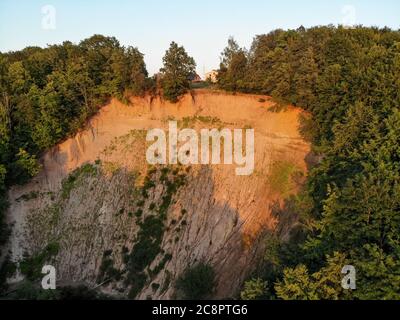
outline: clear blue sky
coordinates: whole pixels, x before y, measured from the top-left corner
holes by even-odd
[[[400,0],[289,0],[201,0],[197,1],[187,0],[115,0],[111,1],[95,0],[0,0],[0,51],[18,50],[30,45],[44,46],[68,40],[77,42],[96,33],[115,37],[124,45],[136,45],[145,56],[145,60],[150,73],[154,73],[160,68],[165,51],[172,39],[184,46],[197,62],[199,74],[203,75],[203,69],[208,70],[219,66],[219,54],[225,45],[230,34],[243,46],[249,47],[253,37],[257,34],[266,33],[277,28],[296,28],[302,25],[306,27],[317,25],[342,24],[344,20],[349,18],[357,24],[380,26],[386,26],[396,29],[400,29]],[[55,22],[55,29],[42,29],[42,22],[44,15],[41,11],[44,5],[51,5],[56,9]],[[346,11],[344,7],[349,5],[355,8]]]

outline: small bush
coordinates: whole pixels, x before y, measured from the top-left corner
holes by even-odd
[[[152,287],[153,292],[155,292],[159,289],[160,285],[161,284],[156,283],[152,283],[151,287]]]
[[[143,211],[144,210],[140,209],[136,211],[135,214],[136,217],[139,218],[142,216],[143,212]]]
[[[144,205],[145,201],[143,200],[139,201],[138,200],[137,205],[138,207],[142,207]]]
[[[204,263],[200,263],[193,267],[186,270],[181,277],[177,280],[176,287],[181,295],[180,298],[190,300],[199,300],[209,298],[212,293],[214,286],[215,275],[214,271],[212,267]]]

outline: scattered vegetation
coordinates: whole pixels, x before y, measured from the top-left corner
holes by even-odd
[[[156,182],[165,184],[165,188],[159,208],[155,212],[151,212],[142,219],[143,210],[139,208],[136,214],[140,229],[138,233],[136,242],[131,251],[125,258],[128,272],[126,282],[131,288],[129,294],[129,298],[134,298],[139,293],[150,278],[158,274],[172,257],[170,254],[165,254],[158,265],[152,270],[147,268],[161,252],[161,245],[165,229],[165,223],[169,207],[170,206],[174,195],[185,182],[185,176],[177,171],[170,170],[167,166],[158,171],[157,169],[149,170],[139,193],[142,197],[146,199],[150,190],[156,186]],[[142,206],[146,203],[143,199],[136,204]],[[154,202],[152,207],[151,211],[156,208]],[[158,176],[159,182],[156,181]]]
[[[135,215],[138,219],[139,218],[142,216],[143,212],[143,210],[142,209],[138,209],[135,213]]]
[[[117,163],[106,161],[102,163],[102,169],[103,169],[105,173],[111,175],[111,176],[119,172],[120,168],[119,164]]]
[[[71,287],[73,286],[59,287],[54,290],[45,290],[41,288],[40,284],[27,280],[25,280],[18,284],[17,288],[3,298],[5,299],[16,300],[86,300],[110,300],[110,297],[95,290],[93,290],[85,286],[81,286]]]
[[[114,267],[114,261],[113,261],[111,256],[112,254],[112,250],[106,250],[103,254],[101,266],[100,265],[97,281],[100,282],[110,280],[114,280],[119,281],[121,278],[121,272],[115,268]]]
[[[155,292],[159,289],[160,285],[161,284],[156,283],[152,283],[151,287],[152,287],[153,292]]]
[[[96,167],[94,165],[90,164],[86,164],[76,169],[66,178],[62,181],[62,195],[63,199],[67,199],[69,196],[72,189],[76,188],[77,184],[81,181],[83,181],[80,179],[85,178],[91,176],[95,176],[98,172]]]
[[[161,271],[163,270],[166,263],[172,259],[172,255],[167,253],[164,256],[160,262],[154,269],[150,271],[150,274],[155,275],[156,275]]]
[[[223,123],[222,122],[219,118],[215,117],[207,116],[193,116],[189,117],[185,117],[181,120],[178,121],[178,127],[183,128],[189,128],[195,124],[199,122],[200,123],[206,124],[212,126],[220,125]]]
[[[15,200],[19,202],[20,201],[28,201],[34,199],[35,199],[41,194],[37,191],[32,191],[26,194],[24,194],[17,199]]]
[[[16,264],[10,261],[9,255],[4,258],[4,261],[0,267],[0,295],[1,297],[5,294],[9,287],[6,281],[9,277],[10,277],[16,272],[17,268]]]
[[[52,242],[47,245],[43,250],[31,256],[24,258],[20,263],[20,270],[23,275],[30,281],[34,281],[42,277],[41,271],[43,266],[47,263],[52,262],[52,258],[58,254],[59,248],[59,244],[56,242]]]

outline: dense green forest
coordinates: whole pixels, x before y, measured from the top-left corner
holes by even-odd
[[[302,28],[287,31],[279,30],[255,37],[251,48],[247,51],[231,39],[222,54],[219,84],[224,90],[269,94],[281,101],[300,106],[311,113],[313,119],[304,121],[303,128],[305,134],[312,140],[314,151],[322,155],[323,161],[311,171],[305,190],[301,195],[287,201],[289,208],[300,215],[301,228],[296,228],[292,243],[280,244],[270,239],[265,265],[254,278],[247,282],[242,293],[242,298],[321,299],[400,299],[400,76],[400,32],[384,29],[359,27],[350,29],[339,27],[327,26],[308,29]],[[357,289],[353,291],[343,290],[341,286],[341,269],[346,263],[355,266],[357,274]]]
[[[23,183],[38,173],[40,167],[37,159],[41,152],[53,146],[61,140],[73,134],[83,126],[87,120],[91,116],[111,97],[117,97],[123,100],[130,94],[139,95],[144,93],[151,85],[145,66],[142,54],[134,47],[122,47],[115,38],[96,35],[82,41],[77,45],[67,41],[60,45],[53,45],[44,49],[37,47],[30,47],[18,52],[0,53],[0,221],[3,222],[4,211],[6,207],[5,190],[8,185]],[[6,225],[0,223],[0,245],[7,239]]]

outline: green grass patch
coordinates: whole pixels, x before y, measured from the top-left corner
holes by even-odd
[[[69,198],[70,193],[74,188],[78,186],[80,181],[82,181],[82,178],[86,177],[95,176],[97,173],[97,169],[94,165],[90,164],[86,164],[76,169],[66,178],[62,181],[62,198],[65,199]]]
[[[292,163],[285,161],[280,162],[276,162],[272,165],[269,180],[270,185],[273,191],[279,193],[284,196],[287,196],[294,187],[294,183],[292,179],[293,174],[297,173],[297,167]]]
[[[194,116],[190,117],[185,117],[178,121],[178,127],[181,128],[187,128],[191,126],[196,123],[200,123],[210,125],[218,125],[222,124],[222,122],[219,118],[215,117],[207,116]]]

